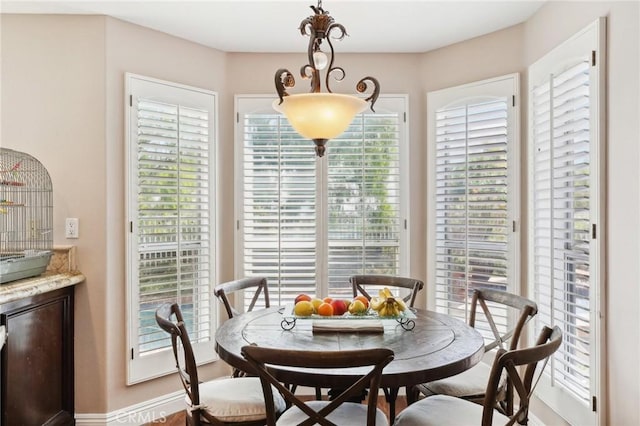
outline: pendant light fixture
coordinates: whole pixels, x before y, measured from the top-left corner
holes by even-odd
[[[369,102],[372,111],[379,94],[379,83],[374,77],[368,76],[360,80],[355,87],[358,93],[367,92],[367,81],[373,85],[373,90],[370,96],[365,99],[351,95],[333,93],[330,87],[330,77],[338,81],[343,80],[346,74],[343,68],[334,65],[334,50],[331,38],[341,41],[347,34],[345,27],[335,22],[328,12],[323,9],[321,0],[319,0],[317,6],[310,6],[315,13],[301,22],[299,29],[302,35],[310,37],[307,54],[309,63],[301,67],[300,72],[302,79],[311,79],[311,93],[297,94],[290,94],[285,90],[295,86],[294,75],[282,67],[275,73],[275,84],[279,99],[274,100],[273,105],[275,110],[284,114],[292,126],[301,136],[313,140],[316,145],[316,153],[320,158],[324,155],[326,142],[330,139],[337,137],[345,131],[355,116],[365,110]],[[321,71],[325,69],[325,94],[321,90]]]

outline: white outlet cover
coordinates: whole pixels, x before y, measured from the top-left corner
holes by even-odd
[[[65,237],[68,238],[78,238],[79,236],[79,222],[78,218],[66,218],[65,225]]]

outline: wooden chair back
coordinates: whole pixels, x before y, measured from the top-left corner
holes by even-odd
[[[482,310],[493,335],[494,340],[485,345],[485,352],[489,351],[497,347],[510,350],[516,349],[525,324],[534,316],[537,314],[537,304],[529,299],[508,292],[490,289],[476,289],[473,293],[470,312],[469,325],[476,328],[478,308]],[[507,326],[506,331],[501,332],[499,331],[490,308],[487,303],[488,301],[495,306],[515,309],[518,313],[518,318],[511,328]],[[504,342],[509,342],[508,348],[504,347]]]
[[[562,341],[562,333],[559,327],[550,328],[545,326],[541,332],[535,345],[529,348],[509,350],[499,349],[493,364],[486,390],[486,395],[483,408],[482,425],[487,426],[492,425],[495,405],[494,404],[502,375],[505,371],[519,397],[519,409],[510,416],[510,420],[506,425],[512,425],[516,423],[527,424],[530,398],[540,377],[543,372],[548,360],[559,347]],[[518,366],[526,366],[521,376]],[[536,376],[536,371],[541,361],[543,363]]]
[[[394,357],[393,351],[385,348],[343,351],[303,351],[267,348],[249,345],[241,349],[242,354],[260,377],[267,407],[267,425],[272,426],[276,424],[276,416],[272,399],[272,385],[281,393],[288,405],[294,405],[304,412],[309,418],[300,425],[334,425],[326,417],[341,405],[349,402],[349,398],[361,395],[364,389],[369,389],[367,404],[367,426],[375,425],[378,395],[382,370]],[[371,367],[369,371],[356,380],[349,388],[344,390],[325,406],[317,412],[313,410],[274,377],[268,369],[267,364],[275,366],[300,367],[316,369],[332,369],[362,367]]]
[[[229,294],[243,290],[251,289],[255,290],[251,301],[247,309],[247,312],[253,310],[261,294],[264,294],[264,300],[265,308],[270,307],[267,279],[262,277],[250,277],[228,282],[217,285],[214,289],[215,296],[223,303],[229,319],[241,313],[233,307],[228,298]]]
[[[160,306],[156,311],[155,316],[157,324],[166,332],[170,334],[173,353],[180,380],[194,408],[200,406],[199,384],[197,367],[192,347],[185,325],[181,311],[178,304],[169,304],[167,303]],[[202,417],[212,424],[223,424],[201,409],[195,409],[192,413],[193,423],[198,426]],[[181,365],[181,359],[184,359],[184,365]],[[176,320],[171,320],[173,316]]]
[[[355,275],[350,277],[350,283],[352,284],[353,298],[360,294],[364,295],[368,300],[372,297],[367,291],[365,287],[370,286],[393,287],[407,289],[411,292],[406,296],[403,299],[409,307],[413,307],[417,296],[418,292],[424,288],[424,284],[423,281],[412,278],[384,275]]]

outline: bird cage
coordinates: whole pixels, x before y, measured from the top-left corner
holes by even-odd
[[[0,147],[0,283],[39,275],[45,271],[52,254],[53,240],[53,218],[52,183],[48,172],[38,160],[28,154]]]

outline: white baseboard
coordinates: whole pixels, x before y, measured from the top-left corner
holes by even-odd
[[[185,394],[184,389],[176,392],[159,397],[136,404],[108,413],[99,413],[95,414],[89,413],[75,413],[76,425],[95,426],[141,425],[153,421],[162,421],[169,415],[185,409],[185,405],[184,398]]]
[[[528,425],[531,426],[544,426],[544,422],[543,424],[534,414],[529,411],[528,416],[529,422],[528,420]]]

